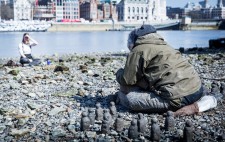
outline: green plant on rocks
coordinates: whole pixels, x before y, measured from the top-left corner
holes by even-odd
[[[12,70],[7,73],[14,75],[15,76],[17,76],[19,74],[19,70],[15,70],[17,69],[13,70]]]
[[[57,65],[54,70],[54,72],[60,72],[58,71],[64,72],[65,71],[69,71],[69,67],[68,67],[64,65]]]

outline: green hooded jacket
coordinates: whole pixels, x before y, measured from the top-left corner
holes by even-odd
[[[200,89],[201,85],[201,81],[198,74],[195,70],[193,66],[187,60],[182,57],[180,52],[176,50],[171,47],[164,41],[162,37],[155,33],[154,33],[143,36],[137,38],[133,50],[129,53],[124,69],[119,69],[116,75],[117,80],[119,84],[124,85],[137,85],[141,88],[156,92],[160,96],[168,100],[174,100],[194,93]]]

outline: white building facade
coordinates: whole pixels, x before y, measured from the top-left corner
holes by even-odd
[[[167,20],[166,11],[166,0],[121,0],[119,4],[117,6],[118,17],[118,21],[133,22],[142,22],[147,21],[145,22],[158,21]]]
[[[33,20],[33,14],[34,0],[14,0],[14,19],[15,21],[24,20]]]
[[[79,1],[77,0],[55,0],[55,4],[56,16],[56,21],[67,20],[72,21],[80,18],[79,13]]]
[[[215,19],[225,19],[225,8],[223,4],[223,1],[222,0],[218,0],[217,7],[218,8],[213,8],[212,11],[212,18]]]

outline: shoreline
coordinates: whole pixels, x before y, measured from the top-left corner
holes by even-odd
[[[68,23],[64,24],[56,23],[58,24],[54,24],[46,31],[51,32],[67,32],[84,31],[110,31],[108,30],[113,29],[113,27],[112,23],[108,23],[94,24],[82,24],[78,23],[74,24],[75,23]],[[190,25],[186,28],[189,30],[218,30],[218,26],[212,25],[207,26],[205,25]],[[114,28],[114,29],[118,31],[123,28],[123,24],[117,23],[115,23]],[[144,23],[141,23],[137,24],[126,24],[129,26],[141,27],[140,26]],[[180,31],[184,31],[186,30],[182,30]]]
[[[80,130],[81,113],[90,108],[95,108],[95,103],[100,102],[103,109],[109,109],[109,102],[115,100],[114,96],[120,87],[115,80],[115,72],[120,68],[124,66],[126,59],[126,53],[96,53],[94,54],[67,54],[60,56],[42,56],[43,59],[50,58],[52,65],[16,67],[0,67],[0,116],[1,120],[0,131],[0,139],[4,141],[30,141],[34,140],[39,141],[85,141],[94,141],[102,139],[106,141],[115,141],[120,137],[124,142],[127,137],[127,133],[130,123],[133,118],[137,118],[137,113],[128,110],[120,105],[116,105],[117,112],[123,116],[124,122],[124,131],[123,138],[112,126],[110,130],[110,134],[106,135],[100,132],[101,126],[101,121],[95,121],[95,125],[88,131],[84,132]],[[186,119],[190,119],[193,124],[193,141],[203,141],[206,139],[210,141],[220,141],[224,140],[225,128],[224,118],[225,100],[221,99],[218,103],[217,107],[209,111],[191,116],[183,116],[175,118],[175,126],[174,131],[169,132],[164,130],[165,113],[160,114],[152,113],[144,113],[144,117],[148,119],[147,130],[142,139],[150,142],[150,123],[153,118],[157,117],[162,132],[161,141],[181,141],[183,136],[183,130]],[[182,55],[187,58],[199,74],[205,88],[205,95],[220,95],[219,91],[216,87],[224,89],[225,93],[225,88],[222,88],[224,80],[214,80],[224,76],[225,56],[224,49],[214,50],[209,50],[202,51],[186,51]],[[62,66],[61,71],[55,71],[57,66]],[[14,76],[12,70],[16,70]],[[63,62],[59,63],[60,58]]]
[[[36,58],[50,58],[56,56],[71,56],[75,55],[82,56],[101,55],[106,55],[115,54],[119,55],[126,54],[130,51],[123,51],[113,52],[109,51],[107,52],[96,52],[80,53],[75,53],[77,52],[71,53],[62,53],[44,54],[38,55],[34,54],[33,56]],[[225,52],[223,48],[215,48],[211,49],[208,47],[197,47],[185,48],[181,47],[174,50],[178,50],[183,54],[201,54],[206,52],[210,53],[221,52]],[[1,66],[1,61],[12,60],[19,60],[20,56],[19,53],[17,56],[13,56],[3,57],[0,58],[0,64]]]

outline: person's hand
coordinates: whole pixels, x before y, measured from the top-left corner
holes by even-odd
[[[25,36],[29,38],[27,39],[30,39],[30,36],[28,35]]]
[[[185,106],[179,109],[175,112],[174,113],[175,118],[177,116],[183,116],[195,114],[199,112],[199,108],[197,103],[195,101],[195,103]]]
[[[33,60],[31,59],[27,59],[30,61],[28,62],[33,62]]]

